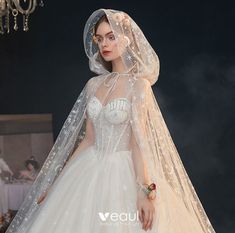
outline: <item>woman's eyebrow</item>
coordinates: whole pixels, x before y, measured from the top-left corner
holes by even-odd
[[[106,32],[105,36],[111,33],[114,33],[111,31],[107,33]],[[101,36],[101,37],[103,36],[99,34],[95,34],[95,36]]]

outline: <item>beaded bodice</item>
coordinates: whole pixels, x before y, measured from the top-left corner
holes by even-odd
[[[130,123],[130,116],[131,106],[129,100],[126,98],[116,98],[110,101],[105,105],[103,106],[99,99],[97,97],[93,96],[90,100],[88,104],[87,112],[89,117],[93,123],[95,134],[95,146],[98,151],[102,152],[101,154],[105,154],[118,151],[128,150],[129,145],[131,128]]]

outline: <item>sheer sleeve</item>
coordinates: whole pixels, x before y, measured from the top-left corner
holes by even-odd
[[[147,131],[147,127],[148,121],[147,122],[148,114],[148,100],[151,87],[149,82],[144,79],[140,79],[135,82],[133,89],[132,96],[132,103],[131,120],[132,132],[131,143],[132,157],[136,176],[136,180],[137,184],[149,184],[155,181],[153,179],[150,174],[151,164],[147,161],[150,156],[151,152],[149,147]]]

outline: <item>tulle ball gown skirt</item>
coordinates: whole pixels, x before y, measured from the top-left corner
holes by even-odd
[[[135,176],[133,162],[130,151],[120,151],[102,157],[93,147],[90,147],[69,161],[49,190],[48,195],[40,205],[32,220],[28,224],[26,229],[19,233],[104,233],[141,233],[146,232],[142,227],[137,209],[137,193]],[[182,202],[177,199],[167,184],[163,184],[160,179],[157,186],[161,186],[161,193],[157,193],[157,198],[154,200],[155,212],[152,229],[147,231],[150,233],[204,233],[195,220],[187,211]]]
[[[142,229],[138,214],[136,204],[136,184],[134,176],[134,169],[130,151],[122,151],[111,154],[105,158],[99,159],[100,154],[92,147],[90,147],[71,159],[67,164],[49,191],[47,196],[41,204],[34,218],[28,226],[27,233],[88,233],[131,233],[146,232]]]

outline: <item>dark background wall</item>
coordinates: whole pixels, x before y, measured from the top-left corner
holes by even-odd
[[[52,113],[54,133],[56,137],[76,99],[87,80],[93,75],[88,69],[88,61],[84,53],[82,33],[86,20],[93,11],[99,8],[110,8],[126,11],[139,25],[158,54],[160,59],[161,65],[160,77],[154,88],[155,93],[164,117],[190,177],[209,217],[217,232],[222,233],[234,233],[235,226],[234,209],[235,205],[234,178],[234,146],[235,130],[234,121],[235,110],[234,106],[235,98],[235,34],[234,30],[235,14],[235,9],[232,1],[164,1],[66,1],[45,1],[45,7],[37,9],[30,19],[30,29],[29,33],[19,32],[8,35],[0,36],[0,114]]]

